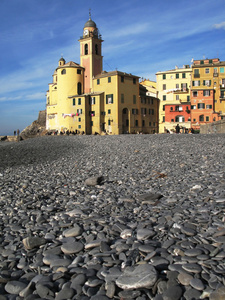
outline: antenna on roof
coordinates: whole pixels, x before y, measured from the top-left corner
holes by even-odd
[[[91,8],[89,8],[89,19],[91,19]]]

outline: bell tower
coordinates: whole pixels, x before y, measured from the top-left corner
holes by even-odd
[[[102,43],[103,41],[97,27],[95,22],[91,18],[91,14],[89,11],[89,20],[85,24],[83,30],[83,34],[79,41],[80,43],[80,65],[85,68],[84,77],[84,93],[90,93],[92,90],[92,83],[93,77],[102,72]]]

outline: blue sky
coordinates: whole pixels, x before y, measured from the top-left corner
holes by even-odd
[[[45,96],[48,87],[48,83],[52,82],[52,75],[62,54],[67,62],[71,60],[80,64],[78,39],[82,35],[83,27],[89,16],[89,8],[91,8],[92,19],[96,22],[103,39],[103,70],[110,71],[116,69],[156,81],[155,72],[173,69],[176,65],[181,67],[185,64],[190,64],[192,59],[213,58],[218,57],[221,61],[225,61],[225,0],[144,0],[140,1],[136,0],[35,0],[0,0],[0,131],[0,135],[12,135],[14,130],[20,129],[20,131],[37,119],[39,110],[44,110],[46,101]]]

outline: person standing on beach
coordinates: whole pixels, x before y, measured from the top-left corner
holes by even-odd
[[[180,133],[180,127],[178,123],[176,126],[176,133]]]

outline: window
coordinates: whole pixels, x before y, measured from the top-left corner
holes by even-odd
[[[78,98],[78,105],[81,105],[81,98]]]
[[[105,116],[106,114],[107,113],[103,111],[102,113],[101,111],[101,115]]]
[[[77,109],[77,113],[80,114],[82,114],[82,109]]]
[[[204,61],[202,60],[201,59],[200,64],[204,64]]]
[[[203,85],[206,86],[211,86],[211,80],[203,80]]]
[[[133,95],[133,104],[136,104],[136,95]]]
[[[75,98],[73,98],[73,106],[75,106]]]
[[[210,96],[210,90],[203,90],[203,96]]]
[[[93,126],[93,121],[91,121],[90,124],[90,126]]]
[[[166,84],[163,84],[163,90],[166,90]]]
[[[224,73],[224,67],[220,67],[220,73]]]
[[[109,109],[108,112],[108,114],[111,114],[111,109]]]
[[[174,122],[174,119],[171,119],[171,122]]]
[[[109,118],[108,123],[109,127],[111,124],[111,120]]]
[[[199,78],[200,77],[199,70],[200,69],[194,69],[194,78]]]
[[[133,84],[136,84],[136,78],[133,78]]]
[[[151,122],[149,122],[149,126],[151,126]]]
[[[163,79],[166,79],[166,74],[163,74]]]
[[[142,127],[146,126],[145,125],[145,120],[142,120]]]
[[[166,95],[163,95],[163,101],[167,100],[166,99]]]
[[[186,78],[186,73],[182,73],[182,78]]]
[[[214,75],[217,74],[217,68],[215,66],[214,69],[213,73]]]
[[[165,122],[165,116],[163,116],[163,121],[161,122]]]
[[[185,122],[185,118],[182,116],[176,116],[175,118],[175,122]]]
[[[173,107],[170,107],[170,111],[173,111]]]
[[[204,121],[204,115],[200,115],[199,118],[200,123],[201,122]]]
[[[101,84],[100,83],[100,79],[97,79],[97,85]]]
[[[93,116],[91,117],[95,116],[95,111],[90,111],[90,116]]]
[[[196,119],[194,117],[193,122],[196,122]]]
[[[81,122],[81,118],[78,118],[78,122]]]
[[[198,109],[205,109],[205,104],[203,103],[198,103]]]
[[[78,129],[81,129],[81,125],[78,125]]]
[[[135,120],[135,126],[138,127],[138,120]]]
[[[108,83],[111,83],[111,77],[108,77]]]
[[[190,102],[190,97],[191,96],[187,95],[187,102]]]
[[[124,103],[124,94],[121,94],[121,103]]]
[[[121,82],[124,82],[124,76],[121,76]]]
[[[132,114],[134,115],[138,114],[138,109],[132,109]]]
[[[198,96],[198,92],[197,91],[193,91],[193,93],[192,91],[193,97],[197,97]]]
[[[179,84],[176,84],[176,89],[179,89]]]
[[[165,111],[165,105],[163,105],[163,111]]]
[[[90,100],[90,105],[94,105],[95,103],[95,97],[91,97]]]
[[[209,122],[209,116],[206,116],[206,121]]]
[[[107,95],[106,96],[106,104],[113,104],[113,94],[109,94]]]
[[[182,91],[186,91],[187,89],[187,83],[181,83],[181,89]]]
[[[191,105],[191,109],[196,109],[196,105]]]
[[[147,109],[145,108],[141,108],[141,113],[142,115],[146,115],[147,111]]]
[[[205,74],[209,74],[209,68],[206,68],[205,70]]]
[[[77,84],[77,91],[78,95],[81,95],[82,93],[82,85],[79,81]]]
[[[176,73],[176,79],[180,78],[179,77],[179,73]]]
[[[77,74],[81,74],[81,69],[77,69]]]
[[[95,54],[98,55],[98,46],[99,45],[95,44]]]
[[[192,82],[192,85],[195,86],[200,86],[200,80],[196,80]]]
[[[221,98],[225,98],[225,92],[223,91],[221,91],[220,99]]]
[[[66,69],[63,69],[61,72],[62,75],[66,74]]]
[[[210,58],[209,63],[212,63],[212,59],[211,60]]]
[[[212,109],[212,105],[206,105],[206,109]]]
[[[85,52],[84,50],[86,56],[87,54],[88,56],[88,44],[85,44]]]
[[[179,95],[176,95],[176,100],[179,100]]]

